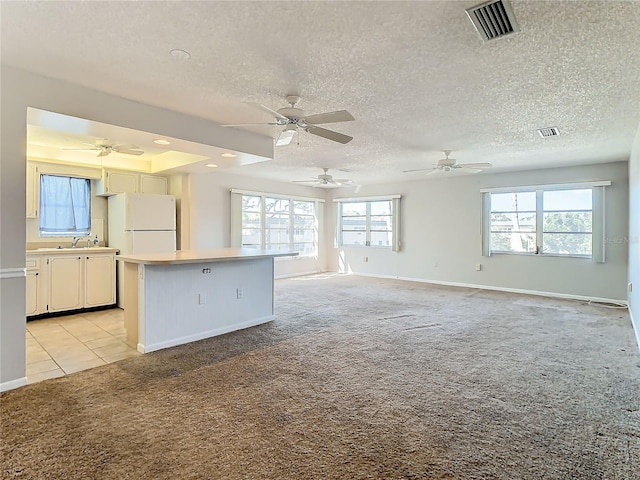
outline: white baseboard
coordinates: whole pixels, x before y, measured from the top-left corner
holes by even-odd
[[[422,279],[418,278],[402,277],[387,275],[360,273],[353,273],[356,275],[368,277],[394,279],[399,280],[450,286],[486,290],[499,291],[556,298],[616,304],[622,306],[628,307],[628,302],[623,300],[568,294],[554,292],[538,291],[531,290],[492,286],[443,281]]]
[[[268,316],[236,324],[226,326],[211,330],[169,340],[148,345],[138,343],[137,350],[142,353],[147,353],[167,348],[192,342],[212,337],[266,323],[275,319],[275,315],[270,315]]]
[[[18,388],[23,386],[27,384],[27,380],[26,376],[21,378],[17,379],[6,382],[0,383],[0,392],[2,392]]]
[[[275,280],[281,279],[297,277],[301,276],[312,275],[322,273],[322,271],[320,270],[313,270],[315,271],[302,272],[283,275],[279,275],[274,277]]]

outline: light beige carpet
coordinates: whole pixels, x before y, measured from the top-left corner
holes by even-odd
[[[543,479],[640,479],[640,359],[627,312],[563,300],[359,277],[316,276],[276,282],[276,321],[259,327],[134,358],[8,392],[0,396],[1,431],[0,468],[3,478],[54,479]]]

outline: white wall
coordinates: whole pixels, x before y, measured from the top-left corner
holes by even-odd
[[[234,129],[225,129],[205,120],[124,99],[82,87],[17,70],[3,65],[1,69],[0,100],[2,107],[0,113],[0,234],[0,389],[14,388],[25,382],[25,280],[24,275],[26,236],[26,121],[28,106],[114,125],[231,149],[266,157],[273,157],[273,139]]]
[[[202,175],[189,175],[190,209],[190,228],[191,248],[196,250],[229,247],[231,243],[230,235],[231,227],[230,211],[231,189],[322,199],[326,196],[325,190],[316,188],[226,173],[221,171]],[[296,257],[275,259],[275,276],[279,277],[325,271],[327,266],[327,250],[324,242],[323,225],[319,225],[319,257]],[[242,167],[249,171],[251,166]]]
[[[629,164],[629,234],[629,282],[631,282],[633,290],[629,295],[629,307],[639,347],[640,347],[640,128],[638,129],[633,146]]]
[[[392,252],[388,249],[369,247],[345,247],[339,253],[347,268],[356,273],[491,287],[504,288],[605,299],[626,300],[627,256],[628,175],[626,161],[609,164],[509,173],[469,175],[434,178],[411,182],[363,187],[358,195],[337,191],[335,196],[347,197],[398,194],[402,195],[401,239],[402,247],[400,252]],[[606,263],[599,264],[586,259],[513,255],[495,255],[483,258],[481,247],[481,188],[588,181],[611,180],[611,187],[606,187]],[[482,271],[476,271],[474,267],[478,263],[482,263]],[[334,263],[332,269],[340,268]]]

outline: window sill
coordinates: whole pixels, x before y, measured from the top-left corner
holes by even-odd
[[[519,256],[542,257],[570,258],[584,259],[587,260],[592,260],[593,258],[592,256],[580,255],[556,254],[550,253],[546,253],[538,254],[531,252],[490,252],[490,256],[499,255],[512,255]]]

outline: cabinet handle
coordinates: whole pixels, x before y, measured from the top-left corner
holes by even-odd
[[[39,274],[40,273],[35,273],[35,276],[38,276]]]

